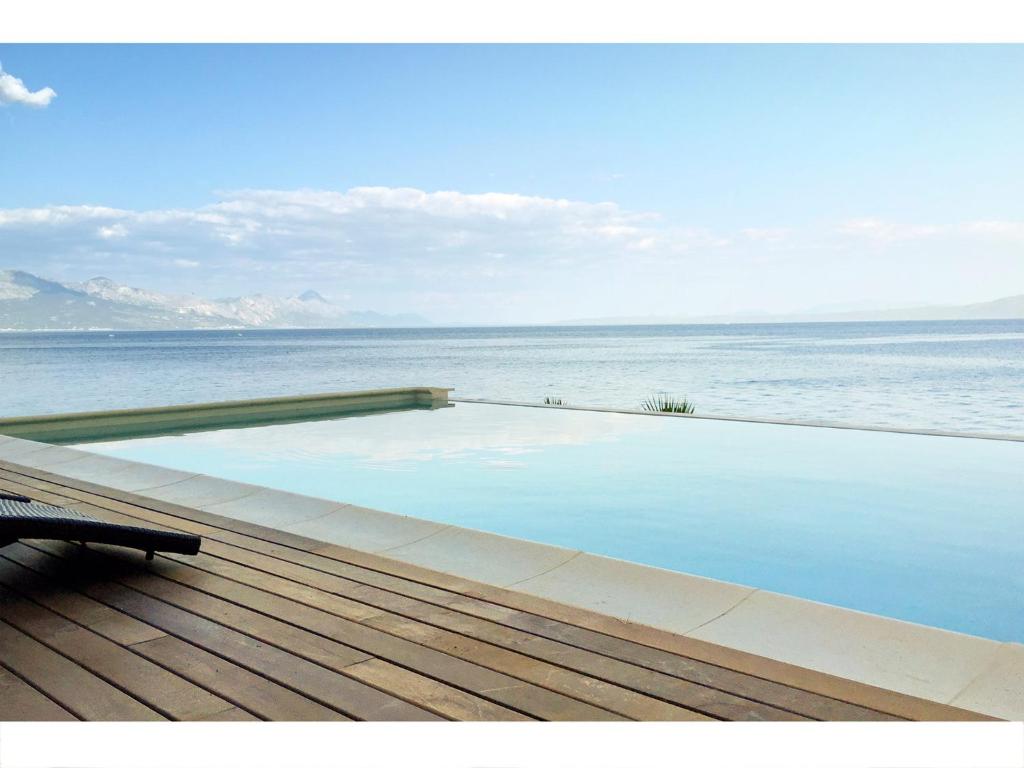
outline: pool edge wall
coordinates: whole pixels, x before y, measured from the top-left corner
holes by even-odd
[[[348,415],[449,407],[450,388],[426,387],[408,387],[214,402],[128,409],[50,414],[0,419],[0,435],[56,444],[108,440],[245,426],[261,426],[278,423],[323,419]]]

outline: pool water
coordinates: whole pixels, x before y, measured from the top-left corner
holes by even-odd
[[[100,453],[287,490],[586,551],[743,584],[864,611],[1001,640],[1024,641],[1024,443],[1017,442],[467,403],[450,408],[89,444],[81,447]]]

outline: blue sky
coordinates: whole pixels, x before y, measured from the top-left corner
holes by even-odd
[[[296,293],[309,286],[354,308],[420,312],[441,321],[538,321],[581,316],[789,311],[824,305],[888,305],[976,301],[1024,291],[1024,46],[42,46],[0,45],[0,65],[30,93],[49,87],[57,92],[45,107],[8,99],[0,108],[0,264],[72,281],[98,274],[160,290],[208,295]]]

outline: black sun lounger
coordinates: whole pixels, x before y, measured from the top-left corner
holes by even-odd
[[[147,559],[151,559],[156,551],[194,555],[198,553],[201,541],[199,536],[110,523],[88,516],[77,511],[32,501],[28,497],[0,491],[0,548],[21,539],[47,539],[89,543],[102,543],[132,548],[144,551]]]

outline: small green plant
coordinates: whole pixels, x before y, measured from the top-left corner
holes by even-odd
[[[544,401],[544,405],[548,405],[563,406],[568,404],[561,398],[545,396]]]
[[[695,408],[694,403],[685,398],[678,398],[663,394],[655,394],[644,399],[641,403],[641,408],[647,411],[669,413],[692,414],[695,412]]]

